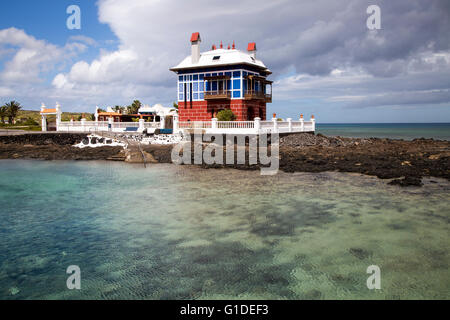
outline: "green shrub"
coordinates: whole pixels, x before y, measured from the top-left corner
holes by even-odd
[[[22,125],[31,126],[39,126],[40,124],[32,118],[27,118],[26,120],[21,122]]]
[[[224,109],[226,110],[222,110],[217,113],[217,117],[218,121],[233,121],[237,118],[236,117],[233,112],[229,109]]]

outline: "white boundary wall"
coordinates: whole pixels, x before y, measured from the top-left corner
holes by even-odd
[[[206,133],[215,134],[251,134],[274,133],[315,132],[315,120],[313,117],[309,122],[302,119],[293,122],[291,118],[284,121],[279,121],[275,118],[269,121],[261,121],[259,117],[252,121],[220,121],[213,119],[210,121],[188,122],[179,122],[176,116],[174,117],[173,128],[173,133],[182,133],[189,130],[198,129],[202,130]],[[58,122],[58,132],[136,132],[140,133],[146,129],[148,133],[152,133],[157,129],[164,129],[165,125],[164,121],[158,122],[144,122],[142,119],[138,122],[123,122],[101,121],[86,121],[83,119],[79,121]]]
[[[253,121],[228,121],[222,122],[212,118],[212,121],[188,122],[177,122],[174,126],[174,133],[189,130],[197,129],[204,130],[205,133],[214,134],[226,133],[239,134],[251,134],[274,133],[284,133],[307,132],[315,132],[315,119],[313,118],[309,121],[305,121],[301,119],[298,121],[292,121],[292,119],[288,119],[285,121],[278,121],[277,119],[273,119],[270,121],[261,121],[258,117]]]

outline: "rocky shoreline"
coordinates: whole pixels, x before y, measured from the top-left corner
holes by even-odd
[[[304,133],[290,135],[280,138],[280,170],[287,172],[315,172],[334,171],[358,173],[376,176],[382,179],[395,179],[388,183],[403,186],[415,185],[420,186],[422,177],[427,176],[443,178],[450,180],[450,141],[442,141],[430,139],[416,139],[411,141],[372,138],[368,139],[332,137]],[[29,134],[10,136],[0,136],[0,159],[76,160],[104,160],[131,159],[131,162],[143,162],[142,156],[135,151],[124,151],[121,147],[77,148],[72,146],[80,142],[87,134],[55,133],[53,134]],[[171,163],[172,145],[151,145],[142,147],[147,163]],[[256,170],[261,168],[257,165],[247,165],[201,165],[205,168],[232,168],[244,170]]]

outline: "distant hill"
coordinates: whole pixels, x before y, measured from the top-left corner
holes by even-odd
[[[36,122],[41,123],[41,118],[40,111],[20,110],[18,115],[17,120],[22,120],[20,119],[27,120],[25,119],[31,118],[36,121]],[[62,121],[69,121],[73,116],[74,120],[78,120],[78,118],[82,116],[82,113],[63,112],[62,115]],[[93,115],[89,113],[84,113],[88,121],[89,120],[93,120]],[[56,116],[47,116],[50,120]]]

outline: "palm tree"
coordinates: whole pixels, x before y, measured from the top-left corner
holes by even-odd
[[[142,106],[142,103],[138,100],[134,100],[132,104],[129,106],[127,108],[129,114],[137,114],[139,110]]]
[[[7,113],[8,119],[10,124],[12,124],[14,120],[17,116],[18,112],[20,111],[22,107],[19,103],[15,101],[11,101],[11,102],[5,104],[5,105],[7,108]]]
[[[7,113],[8,109],[7,106],[1,106],[0,109],[0,117],[1,121],[4,125],[5,121],[4,120],[5,118],[6,116],[7,118]]]

